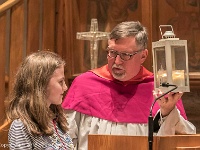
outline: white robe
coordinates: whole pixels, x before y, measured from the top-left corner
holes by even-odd
[[[88,134],[97,134],[116,135],[130,135],[147,136],[148,134],[148,124],[122,123],[113,122],[95,117],[90,116],[83,114],[82,113],[70,110],[66,110],[67,118],[69,125],[69,133],[72,139],[75,146],[75,150],[87,150],[88,148]],[[160,125],[161,125],[159,131],[155,135],[161,136],[164,135],[186,134],[196,134],[196,129],[194,125],[188,121],[183,118],[179,113],[179,112],[175,107],[167,117],[163,118],[161,116]]]

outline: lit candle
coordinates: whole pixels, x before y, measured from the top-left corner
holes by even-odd
[[[185,79],[184,74],[184,70],[174,70],[176,71],[172,71],[172,76],[173,84],[177,85],[178,86],[185,86]]]
[[[160,69],[158,72],[158,86],[159,86],[163,83],[167,82],[167,75],[166,70]]]

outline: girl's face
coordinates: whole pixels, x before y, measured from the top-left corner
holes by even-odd
[[[47,104],[50,106],[52,104],[58,105],[62,103],[63,97],[64,92],[68,89],[65,83],[64,68],[63,64],[62,66],[56,69],[53,74],[47,86]]]

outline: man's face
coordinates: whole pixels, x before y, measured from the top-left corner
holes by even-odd
[[[137,51],[139,52],[132,56],[129,60],[125,60],[121,59],[119,55],[116,56],[116,58],[108,56],[107,55],[108,63],[108,67],[109,71],[115,79],[122,81],[127,81],[129,80],[138,74],[141,65],[145,60],[147,56],[148,52],[147,50],[139,51],[140,49],[138,47],[135,42],[135,38],[133,37],[126,37],[128,38],[123,38],[115,41],[114,39],[108,41],[108,49],[111,49],[116,51],[119,53],[128,53],[132,54]]]

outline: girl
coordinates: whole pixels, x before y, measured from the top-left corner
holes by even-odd
[[[65,118],[63,110],[61,106],[63,95],[67,88],[66,83],[65,85],[64,68],[65,62],[56,54],[52,52],[48,51],[39,51],[28,56],[23,62],[17,72],[14,85],[11,96],[9,104],[7,113],[8,117],[12,122],[11,126],[10,126],[8,138],[9,142],[9,146],[11,150],[17,149],[36,150],[42,149],[51,150],[55,149],[66,150],[73,149],[73,144],[71,139],[67,132],[68,131],[66,118]]]

